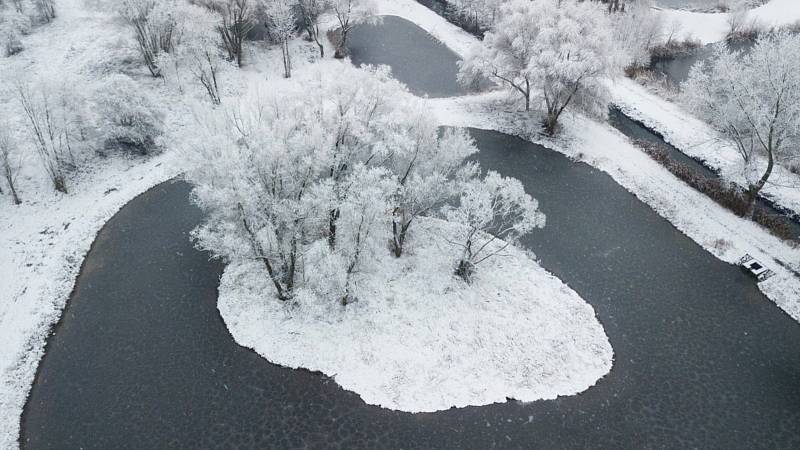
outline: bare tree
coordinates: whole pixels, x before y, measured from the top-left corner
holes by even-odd
[[[462,255],[457,263],[456,274],[467,282],[470,282],[478,264],[494,256],[501,254],[509,245],[513,245],[522,236],[534,229],[544,227],[545,217],[538,209],[538,202],[525,192],[521,183],[517,179],[503,177],[491,170],[483,180],[472,179],[465,183],[459,196],[458,206],[450,206],[443,208],[444,216],[450,221],[462,225],[458,241],[450,242],[462,249]]]
[[[689,79],[684,86],[684,100],[693,110],[734,143],[743,163],[742,171],[747,184],[746,194],[749,202],[747,216],[752,216],[756,199],[772,174],[776,163],[786,162],[800,156],[800,58],[788,56],[800,54],[800,36],[785,32],[759,37],[753,49],[745,54],[730,51],[723,45],[719,45],[714,56],[709,64],[699,64],[692,68]]]
[[[298,0],[298,8],[300,12],[303,27],[308,34],[309,39],[313,40],[317,45],[319,49],[321,58],[324,58],[324,47],[320,40],[319,20],[322,15],[331,9],[330,0]]]
[[[68,116],[67,105],[57,103],[59,98],[53,98],[49,90],[40,83],[33,87],[20,81],[17,85],[17,96],[28,120],[29,130],[37,152],[45,170],[55,189],[60,192],[67,193],[66,179],[68,172],[76,168],[77,163],[72,148],[73,133],[71,120]]]
[[[162,52],[169,53],[173,51],[175,46],[179,27],[178,17],[180,12],[175,10],[176,3],[168,0],[161,2],[154,0],[123,0],[119,12],[121,17],[132,27],[139,51],[145,64],[152,76],[158,77],[162,74],[158,64],[158,57]]]
[[[15,205],[21,204],[22,202],[18,194],[16,186],[16,180],[20,167],[20,158],[17,152],[17,147],[8,131],[8,123],[0,123],[0,170],[12,197],[12,200]]]
[[[377,19],[375,15],[375,8],[370,0],[332,0],[332,8],[339,23],[339,31],[340,35],[339,40],[336,44],[335,58],[343,58],[348,54],[347,45],[348,34],[357,24],[366,22],[372,19]]]
[[[296,18],[294,12],[294,4],[289,0],[267,0],[265,6],[265,10],[271,30],[277,38],[281,47],[284,66],[284,78],[291,78],[291,54],[289,48],[289,42],[296,28]]]

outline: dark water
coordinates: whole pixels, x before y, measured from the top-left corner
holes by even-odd
[[[692,67],[699,62],[707,60],[713,56],[715,47],[722,44],[709,44],[697,48],[685,55],[679,56],[674,58],[655,60],[651,63],[651,68],[658,74],[664,77],[673,85],[679,86],[688,79]],[[754,42],[735,42],[726,44],[732,51],[747,51],[752,48]]]
[[[354,64],[390,65],[394,77],[407,85],[414,94],[422,96],[439,97],[463,95],[467,91],[459,85],[456,79],[458,56],[415,24],[395,16],[384,16],[382,24],[374,25],[359,25],[352,30],[348,38],[351,57]]]
[[[104,227],[88,255],[62,320],[50,340],[23,416],[22,445],[32,448],[266,447],[271,448],[617,448],[625,447],[792,448],[800,445],[800,326],[764,297],[741,271],[712,257],[605,174],[546,149],[497,132],[471,130],[481,149],[477,158],[483,166],[520,179],[548,216],[548,225],[522,242],[539,255],[542,265],[560,277],[594,306],[615,350],[615,367],[598,385],[579,395],[525,404],[515,402],[422,414],[399,413],[370,406],[319,374],[280,368],[235,344],[216,311],[216,291],[222,267],[192,247],[187,234],[203,217],[189,199],[189,186],[181,181],[157,186],[128,204]]]

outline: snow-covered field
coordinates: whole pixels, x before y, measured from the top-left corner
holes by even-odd
[[[261,263],[239,263],[228,266],[221,281],[218,309],[238,344],[249,347],[277,365],[320,371],[336,380],[343,388],[358,393],[367,403],[410,412],[431,411],[506,401],[506,397],[526,402],[574,394],[587,389],[611,369],[613,352],[592,307],[562,282],[547,272],[520,250],[512,248],[482,264],[471,286],[452,274],[459,250],[444,241],[454,225],[430,218],[419,223],[413,232],[413,254],[398,258],[382,258],[359,288],[358,301],[344,308],[336,302],[301,293],[289,304],[278,302]]]

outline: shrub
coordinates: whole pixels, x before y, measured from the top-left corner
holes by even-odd
[[[760,209],[756,209],[753,216],[753,220],[766,228],[774,235],[785,240],[793,240],[797,242],[798,238],[793,231],[788,219],[785,218],[778,215],[769,214]]]
[[[135,151],[143,155],[150,153],[156,148],[158,138],[162,133],[160,122],[160,114],[152,101],[130,77],[123,75],[116,75],[109,78],[106,84],[99,88],[95,97],[99,105],[101,128],[106,138],[106,146],[109,147]]]
[[[665,60],[687,55],[691,53],[698,48],[701,47],[701,43],[695,40],[687,39],[682,41],[674,40],[670,40],[663,44],[655,46],[651,49],[651,61]]]
[[[717,178],[708,178],[693,168],[685,164],[672,160],[663,145],[643,140],[637,140],[633,142],[653,159],[666,168],[677,177],[695,189],[706,195],[717,203],[730,210],[741,217],[747,216],[749,209],[749,203],[744,191],[737,186],[723,181]],[[772,234],[785,240],[797,240],[798,236],[794,235],[789,220],[782,216],[768,214],[762,210],[756,209],[753,217],[754,221],[768,229]]]

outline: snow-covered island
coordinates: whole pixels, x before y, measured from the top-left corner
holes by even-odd
[[[360,395],[367,403],[410,412],[431,411],[514,400],[529,401],[575,394],[589,388],[612,368],[612,349],[592,308],[573,291],[516,248],[508,248],[505,257],[489,260],[469,285],[451,274],[457,252],[443,240],[454,235],[453,226],[434,219],[420,223],[410,243],[415,250],[404,258],[380,258],[358,289],[359,301],[345,307],[307,290],[298,293],[295,300],[281,304],[258,262],[241,262],[228,266],[220,284],[219,310],[235,340],[277,364],[323,372],[343,387]]]

